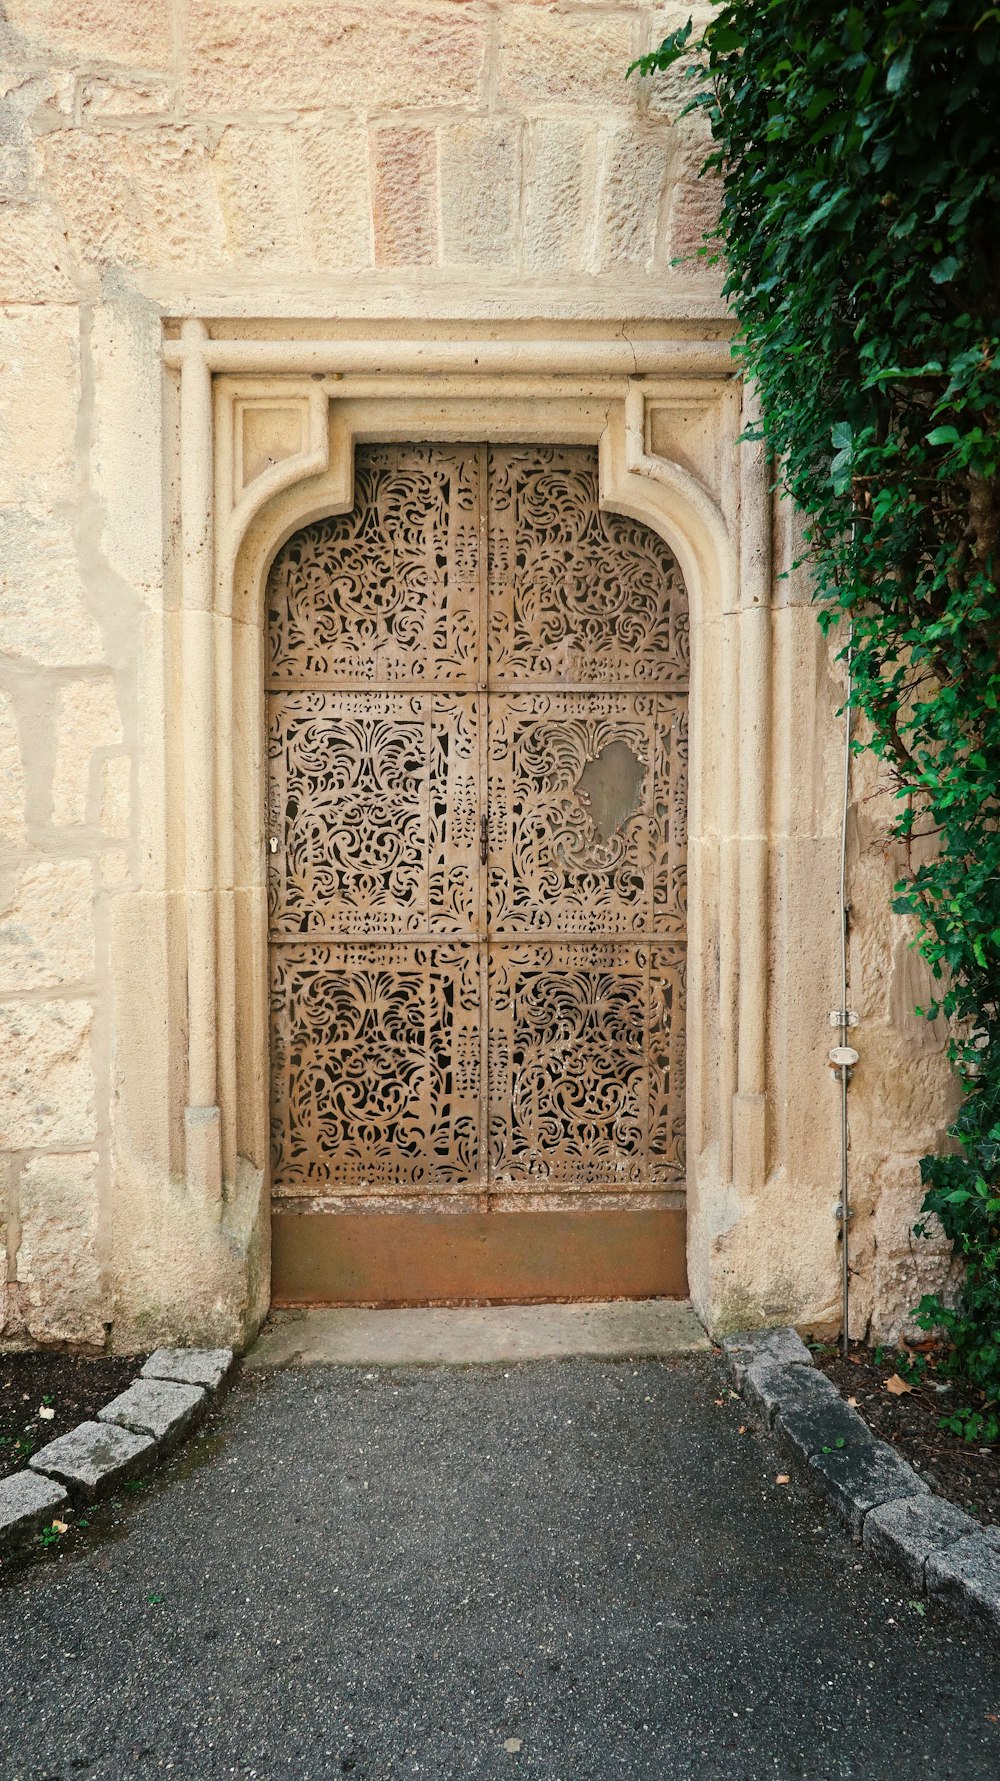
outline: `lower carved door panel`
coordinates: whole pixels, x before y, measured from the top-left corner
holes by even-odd
[[[303,529],[281,551],[270,575],[268,680],[272,1086],[273,1294],[277,1303],[398,1303],[646,1296],[684,1291],[684,1084],[687,630],[684,586],[666,544],[640,523],[599,511],[596,452],[568,447],[389,446],[359,449],[353,513]]]

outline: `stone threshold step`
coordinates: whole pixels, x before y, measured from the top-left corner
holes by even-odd
[[[597,1303],[477,1307],[385,1309],[333,1308],[275,1312],[244,1364],[249,1370],[315,1364],[363,1366],[500,1364],[578,1356],[609,1358],[676,1355],[706,1350],[711,1344],[686,1300],[659,1299]]]

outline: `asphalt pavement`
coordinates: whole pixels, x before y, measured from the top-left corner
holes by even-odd
[[[0,1776],[7,1781],[130,1781],[173,1774],[188,1781],[423,1777],[563,1781],[722,1781],[971,1778],[1000,1776],[1000,1657],[982,1636],[935,1607],[911,1602],[906,1584],[862,1555],[801,1482],[775,1483],[789,1469],[771,1440],[752,1432],[711,1354],[664,1360],[571,1359],[497,1367],[295,1367],[243,1374],[204,1432],[153,1482],[70,1541],[78,1550],[47,1553],[0,1585]]]

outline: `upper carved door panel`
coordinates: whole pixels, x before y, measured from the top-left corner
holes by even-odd
[[[629,518],[600,511],[597,453],[587,448],[556,446],[489,448],[489,550],[490,572],[489,667],[491,687],[513,683],[650,684],[686,693],[688,681],[688,623],[686,594],[676,561],[662,538]]]
[[[482,447],[391,445],[360,447],[356,455],[354,507],[350,513],[319,522],[293,535],[276,558],[268,582],[269,684],[477,685],[480,671],[481,527]]]
[[[489,927],[491,935],[685,935],[687,702],[678,694],[593,692],[540,692],[493,696],[489,708],[489,796],[490,812]]]

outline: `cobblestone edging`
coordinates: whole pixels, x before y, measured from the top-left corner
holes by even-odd
[[[93,1502],[129,1478],[146,1471],[185,1436],[205,1414],[233,1368],[233,1350],[227,1349],[159,1349],[148,1358],[138,1378],[100,1411],[96,1420],[83,1422],[31,1455],[27,1468],[0,1481],[0,1558],[15,1549],[46,1524],[63,1504]]]
[[[925,1481],[890,1445],[876,1438],[857,1411],[845,1402],[833,1382],[815,1368],[809,1351],[793,1329],[776,1329],[733,1334],[722,1342],[724,1358],[736,1388],[808,1471],[812,1482],[828,1499],[863,1548],[905,1573],[915,1591],[943,1601],[1000,1637],[1000,1527],[985,1527],[954,1504],[931,1493]]]

